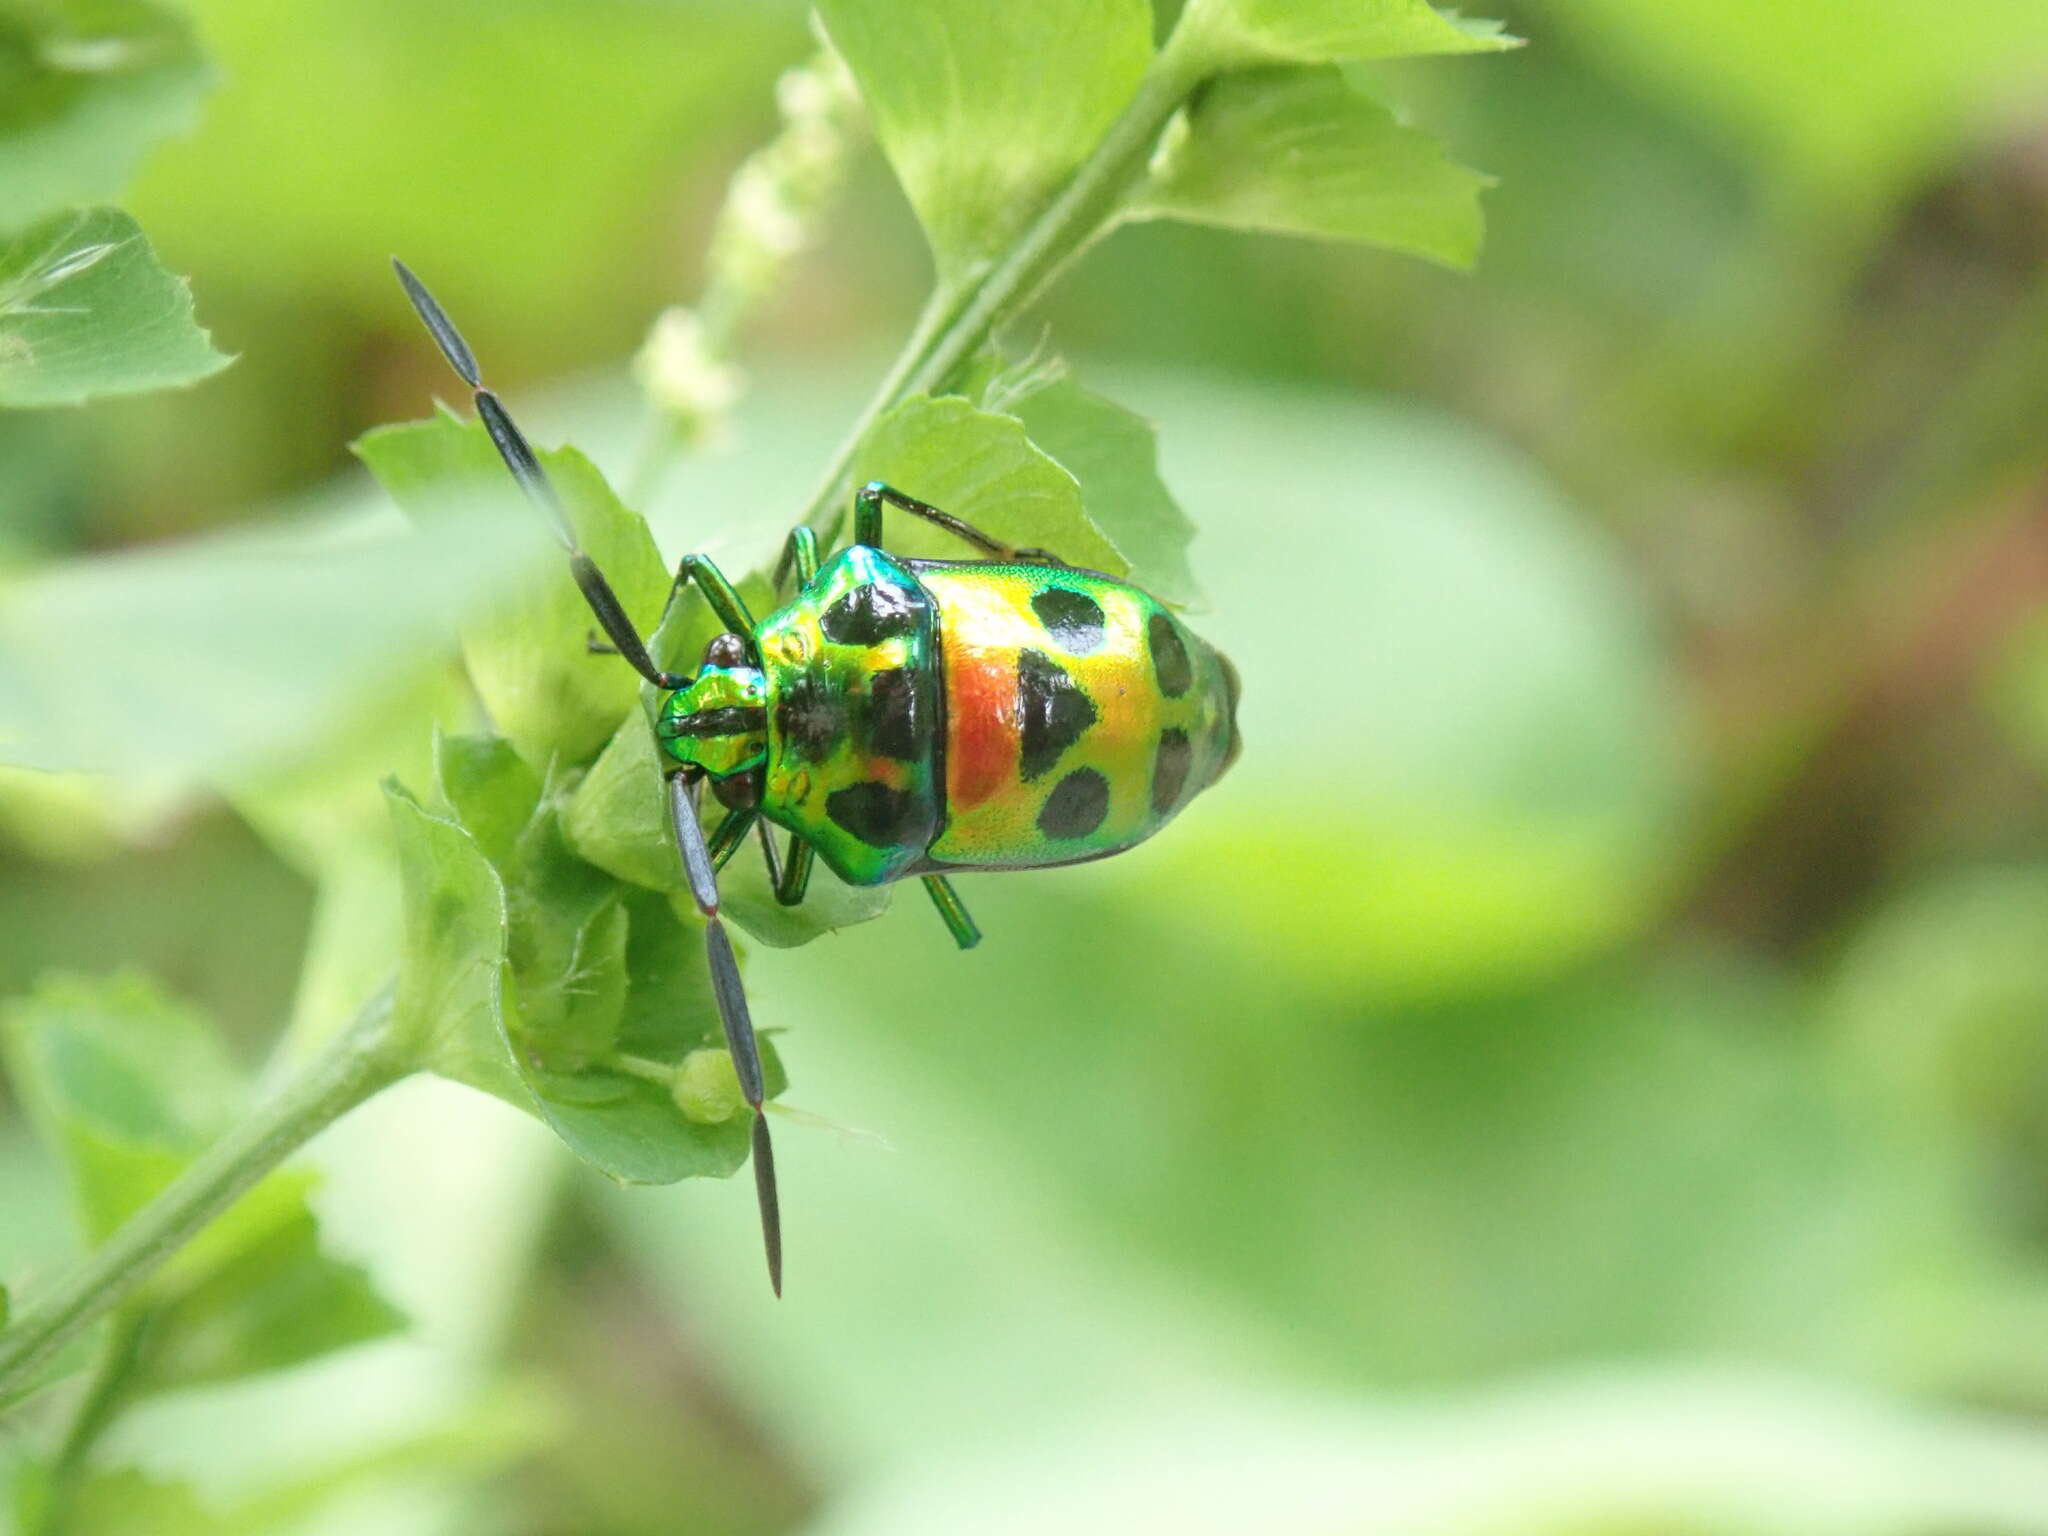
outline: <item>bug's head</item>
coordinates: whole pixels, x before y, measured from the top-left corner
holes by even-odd
[[[766,685],[761,669],[753,663],[744,639],[730,632],[716,637],[706,646],[702,666],[690,683],[664,700],[655,733],[669,755],[720,780],[761,767],[767,759]]]

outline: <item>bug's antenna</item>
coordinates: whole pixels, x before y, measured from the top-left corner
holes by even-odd
[[[765,1085],[759,1051],[733,950],[719,916],[720,903],[713,864],[697,817],[697,782],[684,770],[669,776],[672,827],[692,895],[703,918],[711,979],[727,1043],[744,1096],[752,1111],[752,1157],[766,1256],[772,1285],[778,1298],[782,1291],[782,1252],[778,1191],[772,1145],[764,1111]]]
[[[453,369],[472,390],[475,407],[502,459],[527,496],[545,514],[569,557],[572,574],[597,620],[621,655],[651,684],[666,691],[685,686],[689,679],[659,670],[608,581],[579,544],[570,519],[531,446],[495,394],[482,383],[480,370],[471,349],[437,301],[405,264],[394,256],[392,265],[415,310]]]

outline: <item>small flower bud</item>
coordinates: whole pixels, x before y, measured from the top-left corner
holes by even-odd
[[[702,1048],[689,1053],[675,1070],[671,1089],[673,1100],[686,1118],[699,1124],[722,1124],[731,1120],[745,1108],[745,1099],[729,1052],[721,1048]]]

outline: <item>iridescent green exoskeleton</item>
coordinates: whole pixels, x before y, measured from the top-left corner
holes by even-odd
[[[613,650],[664,694],[654,729],[668,768],[670,821],[688,885],[704,918],[714,992],[738,1078],[752,1111],[753,1160],[772,1283],[782,1289],[778,1200],[758,1049],[731,946],[720,920],[716,873],[755,830],[779,901],[801,903],[816,859],[855,886],[918,877],[960,948],[981,938],[948,874],[1065,865],[1115,854],[1149,837],[1228,768],[1238,752],[1236,672],[1149,594],[1112,577],[1072,567],[1047,550],[1018,550],[946,513],[875,482],[855,496],[853,543],[825,557],[808,526],[790,534],[775,578],[778,589],[794,582],[789,602],[760,620],[709,559],[685,556],[671,594],[694,581],[723,626],[692,676],[661,671],[606,580],[582,548],[534,453],[495,395],[483,386],[474,357],[439,305],[402,263],[394,263],[414,307],[474,396],[478,413],[516,481],[553,522],[578,585]],[[897,558],[880,548],[885,504],[949,530],[982,557],[958,562]],[[708,841],[699,826],[698,800],[705,781],[726,812]],[[786,856],[778,856],[767,822],[791,833]]]

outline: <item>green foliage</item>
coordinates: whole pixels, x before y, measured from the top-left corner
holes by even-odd
[[[541,531],[496,503],[408,532],[388,514],[315,515],[281,528],[227,532],[161,547],[82,558],[0,582],[0,751],[15,763],[55,770],[119,771],[130,784],[180,784],[195,776],[237,783],[316,753],[400,679],[412,682],[447,642],[452,623],[527,579],[543,555]],[[121,715],[123,691],[149,708]]]
[[[178,13],[141,0],[7,0],[0,4],[0,230],[16,229],[68,204],[95,202],[118,196],[146,150],[159,138],[190,129],[211,76],[188,23]]]
[[[692,1052],[723,1046],[696,924],[659,895],[624,886],[571,850],[561,827],[563,793],[525,767],[507,742],[493,738],[446,738],[437,751],[437,780],[446,815],[431,813],[395,786],[389,790],[405,891],[406,949],[400,971],[399,1026],[433,1070],[499,1096],[543,1119],[578,1155],[613,1178],[642,1184],[730,1174],[746,1160],[745,1124],[709,1124],[685,1114],[672,1095],[670,1078]],[[783,1081],[769,1051],[765,1062],[776,1092]]]
[[[79,1223],[88,1245],[95,1245],[156,1196],[246,1109],[249,1088],[231,1065],[210,1022],[133,977],[101,982],[54,978],[0,1015],[12,1081],[25,1093],[42,1136],[63,1158]],[[273,1174],[178,1257],[133,1303],[150,1319],[137,1360],[123,1371],[122,1391],[132,1395],[280,1369],[392,1332],[402,1321],[371,1287],[362,1270],[324,1255],[307,1201],[311,1180],[287,1170]]]
[[[1077,385],[1062,366],[1035,366],[1028,362],[1012,374],[997,373],[978,391],[983,408],[1016,416],[1035,447],[1055,461],[1079,482],[1087,518],[1124,559],[1129,579],[1166,602],[1186,607],[1200,606],[1203,599],[1187,556],[1195,529],[1160,477],[1155,429],[1147,419]]]
[[[1401,124],[1390,111],[1355,88],[1332,66],[1251,70],[1218,80],[1200,94],[1170,139],[1136,205],[1139,216],[1169,216],[1203,223],[1363,242],[1430,258],[1457,267],[1469,266],[1477,255],[1482,229],[1478,195],[1489,179],[1450,161],[1435,140]]]
[[[126,213],[104,208],[55,214],[19,234],[0,251],[0,407],[50,406],[195,382],[229,364],[194,321],[187,283],[159,267],[142,231]]]
[[[1070,563],[1121,577],[1129,567],[1085,511],[1077,478],[1030,441],[1023,423],[1014,416],[982,410],[959,396],[908,399],[878,421],[863,440],[854,457],[856,483],[881,480],[945,510],[1016,547],[1049,549]],[[890,550],[933,558],[972,558],[976,552],[949,533],[899,513],[885,512],[885,539]]]
[[[998,255],[1093,150],[1132,95],[1151,55],[1152,17],[1146,0],[1045,0],[1029,5],[990,6],[974,0],[938,0],[909,7],[891,0],[825,0],[819,7],[835,46],[855,73],[881,143],[927,233],[943,279],[951,280]]]
[[[633,705],[638,684],[631,670],[615,659],[593,656],[585,643],[595,627],[587,604],[565,569],[556,569],[544,586],[510,595],[496,611],[465,628],[464,651],[471,678],[498,728],[538,768],[556,756],[576,764],[594,757]],[[356,451],[396,501],[418,522],[427,526],[467,508],[498,507],[506,520],[537,521],[539,514],[524,505],[481,424],[463,421],[444,411],[431,420],[374,430],[357,443]],[[643,633],[652,628],[669,587],[669,577],[644,523],[620,504],[594,466],[573,448],[541,454],[581,544],[590,553]]]
[[[1515,46],[1518,40],[1506,35],[1496,22],[1469,19],[1436,9],[1422,0],[1190,0],[1180,22],[1192,47],[1203,56],[1236,67],[1278,62],[1310,63],[1493,51]]]

